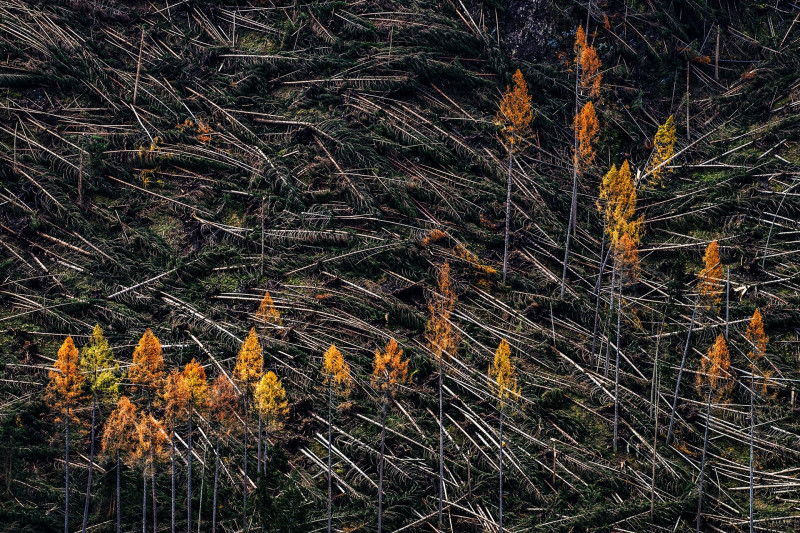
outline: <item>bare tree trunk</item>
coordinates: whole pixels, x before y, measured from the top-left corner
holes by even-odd
[[[613,318],[614,308],[614,294],[616,278],[616,271],[617,269],[615,264],[612,269],[612,277],[610,289],[610,294],[609,321]],[[604,377],[608,378],[610,356],[609,352],[610,348],[610,338],[607,334],[606,352],[605,356],[604,369]],[[609,322],[609,327],[612,325]]]
[[[70,438],[69,415],[69,407],[67,407],[66,422],[65,421],[66,429],[66,438],[65,461],[65,514],[64,529],[65,533],[69,533],[69,453],[70,443],[69,436]]]
[[[512,177],[513,161],[513,153],[509,148],[509,161],[508,170],[507,189],[506,206],[505,229],[504,254],[503,259],[503,274],[502,281],[505,285],[507,274],[508,251],[510,224],[511,198]]]
[[[617,315],[616,349],[615,370],[614,405],[613,436],[613,450],[615,454],[617,452],[618,436],[618,415],[619,399],[620,349],[621,312],[622,288],[622,280],[620,280]]]
[[[198,518],[197,522],[198,526],[197,531],[200,533],[202,516],[202,508],[203,496],[205,481],[206,455],[207,457],[207,445],[204,445],[203,450],[204,451],[202,463],[203,467],[201,471],[201,488],[199,497],[198,512]],[[263,525],[262,528],[263,531]]]
[[[152,457],[151,472],[151,485],[152,493],[153,529],[153,533],[158,533],[157,512],[156,485],[155,487],[155,457]]]
[[[686,341],[684,350],[678,374],[670,417],[670,418],[666,440],[666,445],[669,446],[672,433],[680,386],[682,374],[689,348],[691,335],[695,321],[699,298],[695,302]]]
[[[653,519],[654,513],[654,499],[655,479],[658,435],[658,415],[659,405],[658,401],[659,397],[659,388],[656,381],[655,392],[656,393],[655,400],[655,418],[652,461],[650,505],[650,518]],[[657,371],[654,368],[654,382],[659,378],[656,375]]]
[[[176,482],[175,459],[174,423],[171,436],[171,459],[170,457],[171,465],[171,533],[175,533],[175,511],[176,491],[175,480]]]
[[[217,504],[218,477],[219,469],[219,448],[220,438],[218,434],[216,441],[215,450],[215,462],[214,479],[212,505],[212,524],[211,533],[216,533]]]
[[[264,258],[265,248],[264,233],[265,229],[264,216],[264,199],[262,195],[261,210],[261,264],[260,266],[261,270],[260,272],[262,277],[264,273]]]
[[[719,24],[717,26],[716,40],[715,55],[715,61],[714,76],[715,80],[719,80],[719,63],[720,41],[720,34],[721,32]]]
[[[594,366],[594,358],[596,345],[599,317],[599,313],[601,294],[602,279],[606,262],[610,255],[610,251],[604,256],[605,251],[604,248],[606,236],[605,231],[605,222],[604,224],[603,235],[601,245],[600,260],[601,258],[600,269],[595,290],[596,298],[596,304],[594,318],[592,345],[589,362],[590,367]]]
[[[93,393],[92,412],[90,439],[90,454],[87,485],[82,526],[82,533],[86,533],[90,500],[94,459],[95,443],[95,422],[97,398],[96,393]]]
[[[709,389],[707,403],[707,416],[704,436],[699,483],[699,488],[698,505],[696,523],[696,533],[700,533],[703,490],[704,476],[705,465],[708,437],[708,433],[710,418],[711,396],[712,390],[710,386]]]
[[[121,533],[121,496],[120,485],[121,471],[120,473],[121,465],[119,451],[117,451],[116,454],[116,508],[116,533]]]
[[[442,418],[443,414],[442,385],[442,362],[441,355],[438,359],[439,373],[438,371],[439,420],[439,490],[438,513],[438,524],[440,527],[443,523],[442,513],[443,509],[443,422]]]
[[[690,62],[691,61],[687,60],[686,83],[686,133],[687,143],[690,139],[690,130],[689,126],[690,116]]]
[[[147,487],[146,466],[142,471],[143,477],[143,488],[142,511],[142,533],[146,533],[146,501]]]
[[[503,418],[504,416],[502,404],[500,410],[499,439],[499,529],[500,533],[503,533]]]
[[[332,529],[332,383],[329,378],[328,418],[328,488],[327,517],[327,532],[331,533]]]
[[[754,388],[754,377],[755,367],[751,371],[750,411],[750,439],[749,444],[750,448],[749,463],[749,529],[750,533],[754,533],[754,433],[755,429]]]
[[[386,420],[388,397],[387,399],[385,396],[382,407],[382,422],[379,465],[378,503],[378,533],[382,533],[382,519],[383,497],[383,476],[384,472],[385,450]]]
[[[193,426],[193,408],[190,403],[189,412],[187,448],[188,448],[187,457],[187,532],[192,533],[192,474],[193,452],[192,440]]]
[[[258,432],[257,451],[257,464],[258,482],[260,483],[262,471],[262,414],[259,410]]]
[[[726,343],[729,339],[729,309],[730,297],[729,299],[730,293],[730,268],[728,268],[726,272],[726,318],[725,333],[725,337]]]
[[[248,478],[247,473],[247,452],[248,430],[248,405],[247,390],[244,390],[244,396],[245,410],[244,415],[245,425],[244,446],[243,469],[244,474],[243,477],[243,519],[242,526],[243,530],[248,531],[249,529],[247,525],[247,497],[248,493],[247,482]],[[245,384],[245,388],[249,385]]]

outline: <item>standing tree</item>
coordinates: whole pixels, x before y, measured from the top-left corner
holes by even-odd
[[[758,373],[763,383],[762,389],[766,394],[771,371],[764,371],[759,363],[764,357],[769,338],[765,334],[762,316],[759,309],[756,309],[746,330],[745,337],[750,347],[748,355],[751,372],[750,395],[750,424],[749,477],[749,519],[750,533],[754,533],[754,444],[755,422],[755,377]]]
[[[666,168],[666,164],[671,160],[674,154],[674,147],[676,140],[676,130],[673,118],[671,114],[664,124],[659,127],[654,138],[654,142],[653,151],[646,169],[645,175],[649,175],[649,184],[652,186],[658,186],[662,184],[663,176],[671,170]]]
[[[137,417],[136,408],[126,396],[122,396],[117,403],[116,407],[107,420],[104,429],[101,446],[104,453],[114,455],[116,464],[116,532],[121,533],[121,490],[120,486],[121,470],[121,456],[126,463],[131,463],[138,445],[137,424]]]
[[[195,410],[202,410],[207,399],[208,387],[204,368],[193,359],[185,367],[183,371],[183,378],[188,394],[188,427],[187,450],[187,532],[192,533],[192,474],[193,452],[192,442],[193,434],[193,414]]]
[[[322,371],[325,383],[328,387],[328,491],[327,514],[327,532],[330,533],[332,529],[332,412],[334,391],[340,397],[345,397],[349,395],[353,384],[349,365],[345,362],[341,353],[334,344],[324,353]]]
[[[508,166],[504,244],[503,269],[503,283],[506,283],[510,223],[512,176],[514,153],[519,150],[522,143],[529,132],[532,119],[531,98],[528,93],[527,85],[519,68],[513,76],[514,88],[508,86],[500,102],[499,109],[495,122],[501,129],[501,136],[508,153]]]
[[[600,71],[601,63],[594,48],[588,44],[583,26],[579,26],[576,32],[576,38],[574,46],[576,60],[575,69],[575,99],[573,127],[573,183],[567,229],[560,295],[562,299],[565,292],[568,261],[572,232],[574,234],[577,218],[577,197],[579,177],[591,166],[596,154],[594,147],[599,129],[598,123],[594,106],[590,100],[599,98],[602,75]],[[584,97],[590,99],[581,107],[581,101]]]
[[[153,402],[157,400],[165,379],[164,363],[161,344],[159,340],[148,328],[141,338],[133,353],[133,361],[129,371],[129,378],[134,391],[138,391],[145,401],[148,413],[151,409]]]
[[[399,348],[395,339],[391,339],[387,344],[383,353],[376,348],[373,370],[371,377],[372,386],[378,391],[381,397],[381,437],[379,462],[378,505],[378,533],[382,533],[383,489],[383,481],[385,453],[386,419],[388,406],[398,387],[408,380],[408,359],[403,359],[403,350]]]
[[[439,418],[439,486],[438,509],[438,522],[442,525],[443,494],[444,444],[442,384],[443,380],[443,361],[452,357],[457,351],[460,341],[459,333],[454,330],[451,320],[451,315],[457,303],[457,297],[450,280],[450,265],[446,261],[442,266],[437,275],[438,293],[434,293],[428,300],[428,308],[430,317],[426,325],[426,338],[429,349],[438,366],[438,396]]]
[[[701,367],[697,373],[696,382],[697,391],[702,397],[705,393],[707,404],[707,411],[699,481],[699,491],[696,524],[696,533],[700,532],[704,477],[709,425],[711,414],[712,399],[716,404],[725,401],[733,387],[733,381],[730,372],[730,356],[724,336],[720,334],[716,339],[715,343],[710,349],[707,356],[701,360]]]
[[[220,454],[220,441],[223,434],[227,435],[237,420],[236,413],[238,405],[238,395],[232,382],[224,375],[218,375],[212,383],[209,392],[209,408],[217,427],[217,435],[215,447],[215,462],[212,504],[212,524],[211,533],[216,533],[217,515],[218,506],[217,501]]]
[[[262,463],[266,472],[266,461],[268,440],[270,432],[276,432],[282,429],[284,421],[288,415],[288,403],[286,399],[285,389],[277,376],[274,372],[269,371],[262,378],[256,388],[254,394],[254,398],[257,410],[264,419],[267,433],[264,442],[264,458]]]
[[[137,431],[138,443],[135,454],[141,466],[143,478],[142,525],[142,532],[146,533],[146,496],[147,474],[150,473],[152,484],[152,507],[153,533],[158,533],[157,506],[155,479],[156,465],[165,458],[166,453],[164,447],[168,438],[162,422],[158,420],[151,413],[143,412],[136,427]]]
[[[164,415],[165,420],[169,427],[170,431],[171,501],[171,533],[175,533],[175,524],[176,516],[175,509],[176,495],[175,440],[175,428],[178,423],[186,418],[189,401],[189,392],[183,374],[174,368],[167,377],[164,389],[165,410]]]
[[[90,453],[88,475],[82,526],[82,532],[86,533],[90,501],[95,451],[96,414],[98,399],[110,401],[115,401],[118,394],[119,378],[119,365],[114,359],[108,342],[103,336],[102,331],[98,323],[94,328],[88,344],[81,349],[80,370],[84,374],[92,396],[92,409],[90,435]]]
[[[493,394],[497,397],[500,420],[499,427],[499,527],[500,533],[503,531],[503,449],[504,445],[503,436],[503,422],[505,411],[508,407],[508,401],[515,401],[519,399],[520,391],[518,384],[516,371],[512,364],[510,357],[510,347],[504,338],[497,348],[494,359],[488,370],[488,385]]]
[[[248,481],[247,468],[247,445],[248,441],[249,397],[255,385],[260,379],[263,373],[263,353],[254,327],[252,327],[240,349],[233,375],[242,383],[242,394],[244,405],[244,419],[245,423],[244,434],[243,479],[243,528],[247,531],[247,502],[248,492],[247,485]]]
[[[720,259],[718,242],[714,239],[707,247],[703,258],[704,266],[699,275],[698,291],[703,302],[706,307],[713,312],[716,312],[721,301],[723,289],[723,270]]]
[[[49,371],[49,382],[47,388],[47,397],[57,414],[56,422],[63,420],[65,425],[65,507],[64,532],[69,533],[69,478],[70,424],[75,415],[72,411],[83,398],[83,391],[84,377],[80,372],[78,366],[78,351],[69,335],[63,343],[58,352],[57,358],[54,364],[54,369]]]
[[[272,298],[268,291],[265,292],[264,296],[255,314],[256,321],[265,327],[282,327],[282,321],[279,310],[275,306]]]

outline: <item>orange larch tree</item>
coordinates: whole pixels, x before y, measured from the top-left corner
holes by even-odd
[[[373,370],[371,377],[371,385],[381,394],[381,438],[379,464],[378,505],[378,533],[382,532],[383,504],[383,480],[385,452],[386,420],[388,405],[398,388],[408,380],[408,359],[403,359],[403,350],[399,348],[398,343],[392,338],[387,344],[383,352],[376,348]]]
[[[65,428],[65,513],[64,527],[65,533],[69,533],[69,488],[70,482],[69,471],[70,461],[69,457],[70,445],[70,425],[74,418],[74,410],[77,405],[84,397],[83,387],[85,379],[78,367],[79,354],[70,335],[68,336],[60,347],[53,369],[49,371],[49,379],[46,396],[57,413],[56,421],[64,420]]]
[[[166,452],[165,447],[168,437],[162,422],[154,417],[151,412],[142,412],[136,427],[136,432],[138,439],[138,445],[135,451],[135,456],[142,469],[143,485],[142,518],[143,532],[146,528],[146,495],[147,475],[149,472],[151,479],[152,501],[153,533],[158,533],[157,506],[155,479],[155,474],[158,463],[166,458]]]
[[[531,121],[533,117],[532,113],[531,100],[525,80],[519,68],[513,75],[514,88],[508,86],[502,97],[495,122],[501,129],[501,137],[508,153],[508,166],[504,244],[503,273],[502,283],[506,283],[510,220],[513,159],[514,153],[519,150],[524,140],[529,134]]]
[[[717,311],[721,300],[723,289],[723,268],[720,259],[718,242],[714,239],[707,247],[703,259],[704,263],[704,267],[699,274],[698,292],[706,307],[713,312]]]
[[[164,403],[164,418],[169,427],[170,433],[170,454],[171,476],[171,531],[175,531],[175,522],[176,518],[175,507],[176,496],[175,439],[175,426],[186,418],[190,394],[183,374],[176,369],[172,369],[166,379],[163,393]]]
[[[601,63],[594,48],[587,41],[586,34],[582,26],[578,26],[574,45],[575,59],[575,101],[573,127],[573,183],[570,206],[570,211],[567,227],[560,294],[560,298],[564,297],[566,285],[566,277],[571,239],[577,222],[577,198],[579,177],[591,166],[596,154],[594,146],[600,128],[592,99],[599,99],[602,79]],[[585,97],[586,101],[581,107],[581,102]]]
[[[214,380],[209,389],[209,410],[212,414],[211,419],[216,422],[217,434],[215,449],[215,462],[212,504],[212,521],[211,532],[216,533],[217,515],[217,501],[220,454],[220,441],[223,434],[228,434],[237,419],[236,414],[238,406],[238,394],[231,380],[225,374],[220,374]]]
[[[121,489],[120,485],[121,473],[121,457],[127,465],[132,463],[138,444],[136,407],[126,396],[122,396],[118,401],[114,410],[106,421],[101,443],[103,452],[115,456],[116,466],[116,532],[121,533]]]
[[[439,523],[442,524],[443,480],[443,474],[444,432],[442,422],[443,401],[442,396],[443,362],[450,359],[456,352],[460,343],[460,335],[453,327],[451,320],[451,315],[455,308],[457,301],[457,297],[450,278],[450,264],[446,261],[437,273],[438,292],[433,293],[428,300],[428,308],[430,316],[426,326],[426,338],[429,349],[438,367],[439,437],[439,488],[438,515]]]
[[[256,321],[265,327],[282,327],[282,321],[279,310],[275,306],[272,298],[269,292],[266,291],[255,314]]]
[[[328,498],[327,529],[328,533],[332,531],[332,416],[333,396],[335,391],[337,396],[345,397],[350,394],[353,383],[349,366],[336,346],[332,344],[329,349],[324,353],[323,358],[322,372],[324,381],[328,388]]]
[[[705,395],[707,399],[707,407],[706,424],[703,445],[699,483],[699,492],[696,523],[696,532],[700,533],[704,475],[708,436],[708,431],[711,414],[712,399],[715,403],[725,402],[733,388],[734,383],[730,368],[730,354],[724,336],[720,334],[706,356],[701,361],[701,365],[696,378],[696,385],[698,392],[701,396]]]
[[[763,319],[758,307],[752,317],[744,334],[750,349],[748,355],[751,372],[750,389],[750,441],[749,470],[749,496],[750,500],[749,510],[750,532],[754,531],[754,436],[756,424],[755,398],[755,378],[758,373],[761,383],[762,393],[767,394],[772,371],[763,369],[760,361],[764,358],[769,338],[765,335]]]
[[[162,388],[165,377],[164,363],[161,344],[158,338],[148,328],[141,338],[133,353],[133,361],[128,376],[134,391],[139,391],[147,403],[147,409],[150,410],[153,402],[157,400]]]
[[[517,374],[510,357],[511,353],[509,343],[503,338],[496,351],[493,363],[488,367],[488,381],[489,389],[498,401],[498,408],[500,416],[499,433],[499,518],[498,522],[500,533],[503,531],[503,449],[504,445],[503,436],[503,419],[510,402],[517,401],[520,396]]]

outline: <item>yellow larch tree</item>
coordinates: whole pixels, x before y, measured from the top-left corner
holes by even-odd
[[[698,292],[706,307],[711,311],[716,312],[721,301],[723,290],[723,269],[720,258],[718,242],[714,239],[707,247],[703,259],[704,263],[704,267],[699,274]]]
[[[504,242],[503,273],[502,282],[506,282],[510,225],[511,196],[513,161],[514,153],[518,151],[525,138],[529,135],[531,123],[533,119],[531,101],[527,85],[521,72],[518,68],[513,77],[513,88],[508,86],[500,101],[499,110],[494,122],[501,128],[501,137],[508,154],[508,166]]]
[[[242,395],[244,403],[244,413],[245,428],[244,433],[243,474],[243,524],[247,519],[247,507],[248,487],[247,464],[248,454],[247,445],[248,441],[249,399],[253,389],[260,379],[263,373],[263,352],[254,327],[251,328],[238,353],[233,375],[242,383]]]
[[[74,410],[78,403],[84,399],[83,387],[86,380],[78,368],[79,354],[71,336],[67,337],[59,349],[53,369],[49,371],[49,381],[47,387],[46,397],[57,413],[56,421],[63,420],[65,425],[65,519],[64,523],[65,533],[69,533],[69,479],[70,425],[74,418]]]
[[[322,373],[325,384],[328,388],[328,478],[327,529],[329,533],[332,529],[332,420],[333,398],[334,392],[339,396],[345,397],[350,394],[352,386],[352,378],[349,365],[344,359],[341,353],[335,345],[331,345],[323,356]]]
[[[184,368],[182,375],[188,394],[188,427],[187,450],[187,521],[188,531],[192,531],[192,495],[193,433],[193,415],[195,410],[204,410],[207,401],[208,387],[205,370],[194,358]]]
[[[674,148],[676,140],[676,128],[671,114],[664,124],[659,127],[654,138],[653,151],[649,163],[646,168],[646,174],[649,174],[649,184],[652,186],[661,186],[664,175],[672,171],[666,166],[672,158],[674,154]]]
[[[506,339],[502,339],[496,351],[493,363],[488,367],[488,383],[490,391],[497,398],[500,416],[499,443],[499,518],[498,522],[500,531],[502,533],[503,529],[503,449],[504,445],[503,436],[503,419],[510,402],[518,400],[520,396],[517,373],[510,359],[511,352],[510,347]]]
[[[381,395],[381,438],[379,462],[378,507],[378,533],[382,533],[383,503],[383,479],[385,456],[386,419],[388,407],[391,398],[395,395],[397,388],[408,380],[408,370],[409,360],[403,358],[403,351],[393,337],[387,344],[383,352],[376,348],[373,369],[371,376],[371,384]]]

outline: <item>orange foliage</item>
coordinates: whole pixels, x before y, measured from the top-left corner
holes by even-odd
[[[421,239],[420,244],[423,248],[448,236],[444,231],[437,229],[432,229],[426,236]]]
[[[167,377],[165,384],[163,397],[165,402],[165,418],[172,426],[179,420],[183,420],[186,416],[190,398],[190,393],[183,374],[174,368]]]
[[[450,264],[446,261],[437,274],[438,288],[438,293],[429,298],[428,307],[430,318],[426,326],[426,338],[429,348],[437,361],[441,358],[447,359],[454,354],[460,341],[458,333],[454,331],[450,320],[451,314],[455,307],[457,298],[450,279]]]
[[[723,335],[720,334],[706,356],[701,361],[701,365],[696,378],[696,386],[699,394],[704,398],[710,389],[713,403],[721,403],[726,401],[734,386],[733,377],[730,371],[730,357],[728,348]]]
[[[498,399],[500,403],[500,407],[503,408],[505,400],[509,399],[514,400],[519,399],[520,393],[516,371],[512,364],[510,357],[510,346],[506,340],[503,338],[496,351],[493,363],[489,366],[488,373],[488,384],[491,391]]]
[[[188,391],[190,402],[194,408],[203,406],[206,400],[208,391],[208,386],[204,368],[193,358],[185,367],[182,375]]]
[[[638,279],[640,271],[639,255],[638,250],[638,244],[628,233],[624,233],[619,240],[618,245],[614,248],[615,260],[615,264],[620,268],[620,274],[625,276],[632,281]]]
[[[209,391],[209,408],[215,421],[219,423],[221,427],[229,431],[235,420],[238,403],[238,395],[233,384],[227,376],[223,375],[218,375],[213,381]]]
[[[134,386],[134,390],[141,388],[152,398],[160,391],[164,380],[164,364],[161,344],[158,338],[153,335],[152,331],[148,328],[140,340],[133,353],[133,362],[129,371],[129,379]]]
[[[280,316],[280,312],[275,308],[274,303],[268,291],[265,291],[264,296],[255,314],[256,320],[265,326],[269,325],[274,326],[282,326],[282,320]]]
[[[575,117],[573,126],[575,135],[577,140],[577,151],[574,155],[577,173],[581,174],[590,167],[596,155],[594,145],[596,142],[599,130],[599,125],[593,104],[589,100]]]
[[[699,278],[698,291],[706,306],[712,310],[716,310],[721,301],[721,297],[723,290],[723,268],[720,261],[718,242],[715,240],[709,244],[703,257],[704,263],[704,267],[699,274]]]
[[[528,93],[527,85],[519,68],[513,76],[514,88],[508,87],[501,100],[500,107],[495,123],[502,128],[502,134],[510,151],[514,151],[527,134],[532,120],[531,98]]]
[[[594,48],[588,44],[584,30],[580,25],[576,33],[576,39],[574,47],[577,60],[581,73],[580,85],[583,90],[588,90],[588,94],[590,98],[595,98],[599,97],[602,78],[602,74],[600,73],[601,63]]]
[[[136,408],[126,396],[122,396],[118,401],[114,410],[106,421],[101,443],[102,450],[108,454],[120,453],[124,461],[129,462],[138,445],[137,420]]]
[[[627,159],[618,171],[615,165],[609,171],[603,179],[598,204],[598,208],[604,216],[606,223],[606,231],[611,241],[612,249],[616,249],[622,236],[626,234],[637,246],[640,241],[640,237],[642,217],[634,219],[637,202],[637,195],[635,186]]]
[[[47,388],[47,397],[60,416],[74,418],[74,414],[70,412],[84,396],[83,389],[85,378],[79,370],[79,354],[70,335],[63,343],[58,352],[57,358],[54,364],[54,369],[49,372],[49,382]]]
[[[750,348],[748,355],[751,361],[750,366],[751,370],[755,375],[760,377],[762,393],[767,394],[770,380],[773,370],[765,370],[761,368],[760,362],[764,357],[769,339],[765,334],[762,316],[759,309],[756,309],[749,323],[745,333],[745,337],[749,344]]]
[[[488,265],[484,264],[476,254],[468,250],[463,244],[459,243],[454,250],[456,255],[460,258],[469,263],[476,269],[481,272],[488,275],[494,275],[498,272],[496,269]]]
[[[394,395],[398,385],[406,382],[408,378],[408,368],[409,360],[402,358],[403,352],[399,347],[395,339],[391,339],[387,344],[383,353],[376,348],[373,371],[371,377],[371,384],[378,390],[388,395]]]
[[[157,463],[167,458],[167,453],[166,446],[169,440],[162,422],[151,415],[143,412],[140,420],[136,427],[136,433],[138,437],[138,445],[135,451],[135,456],[141,463],[144,469],[154,469]]]

